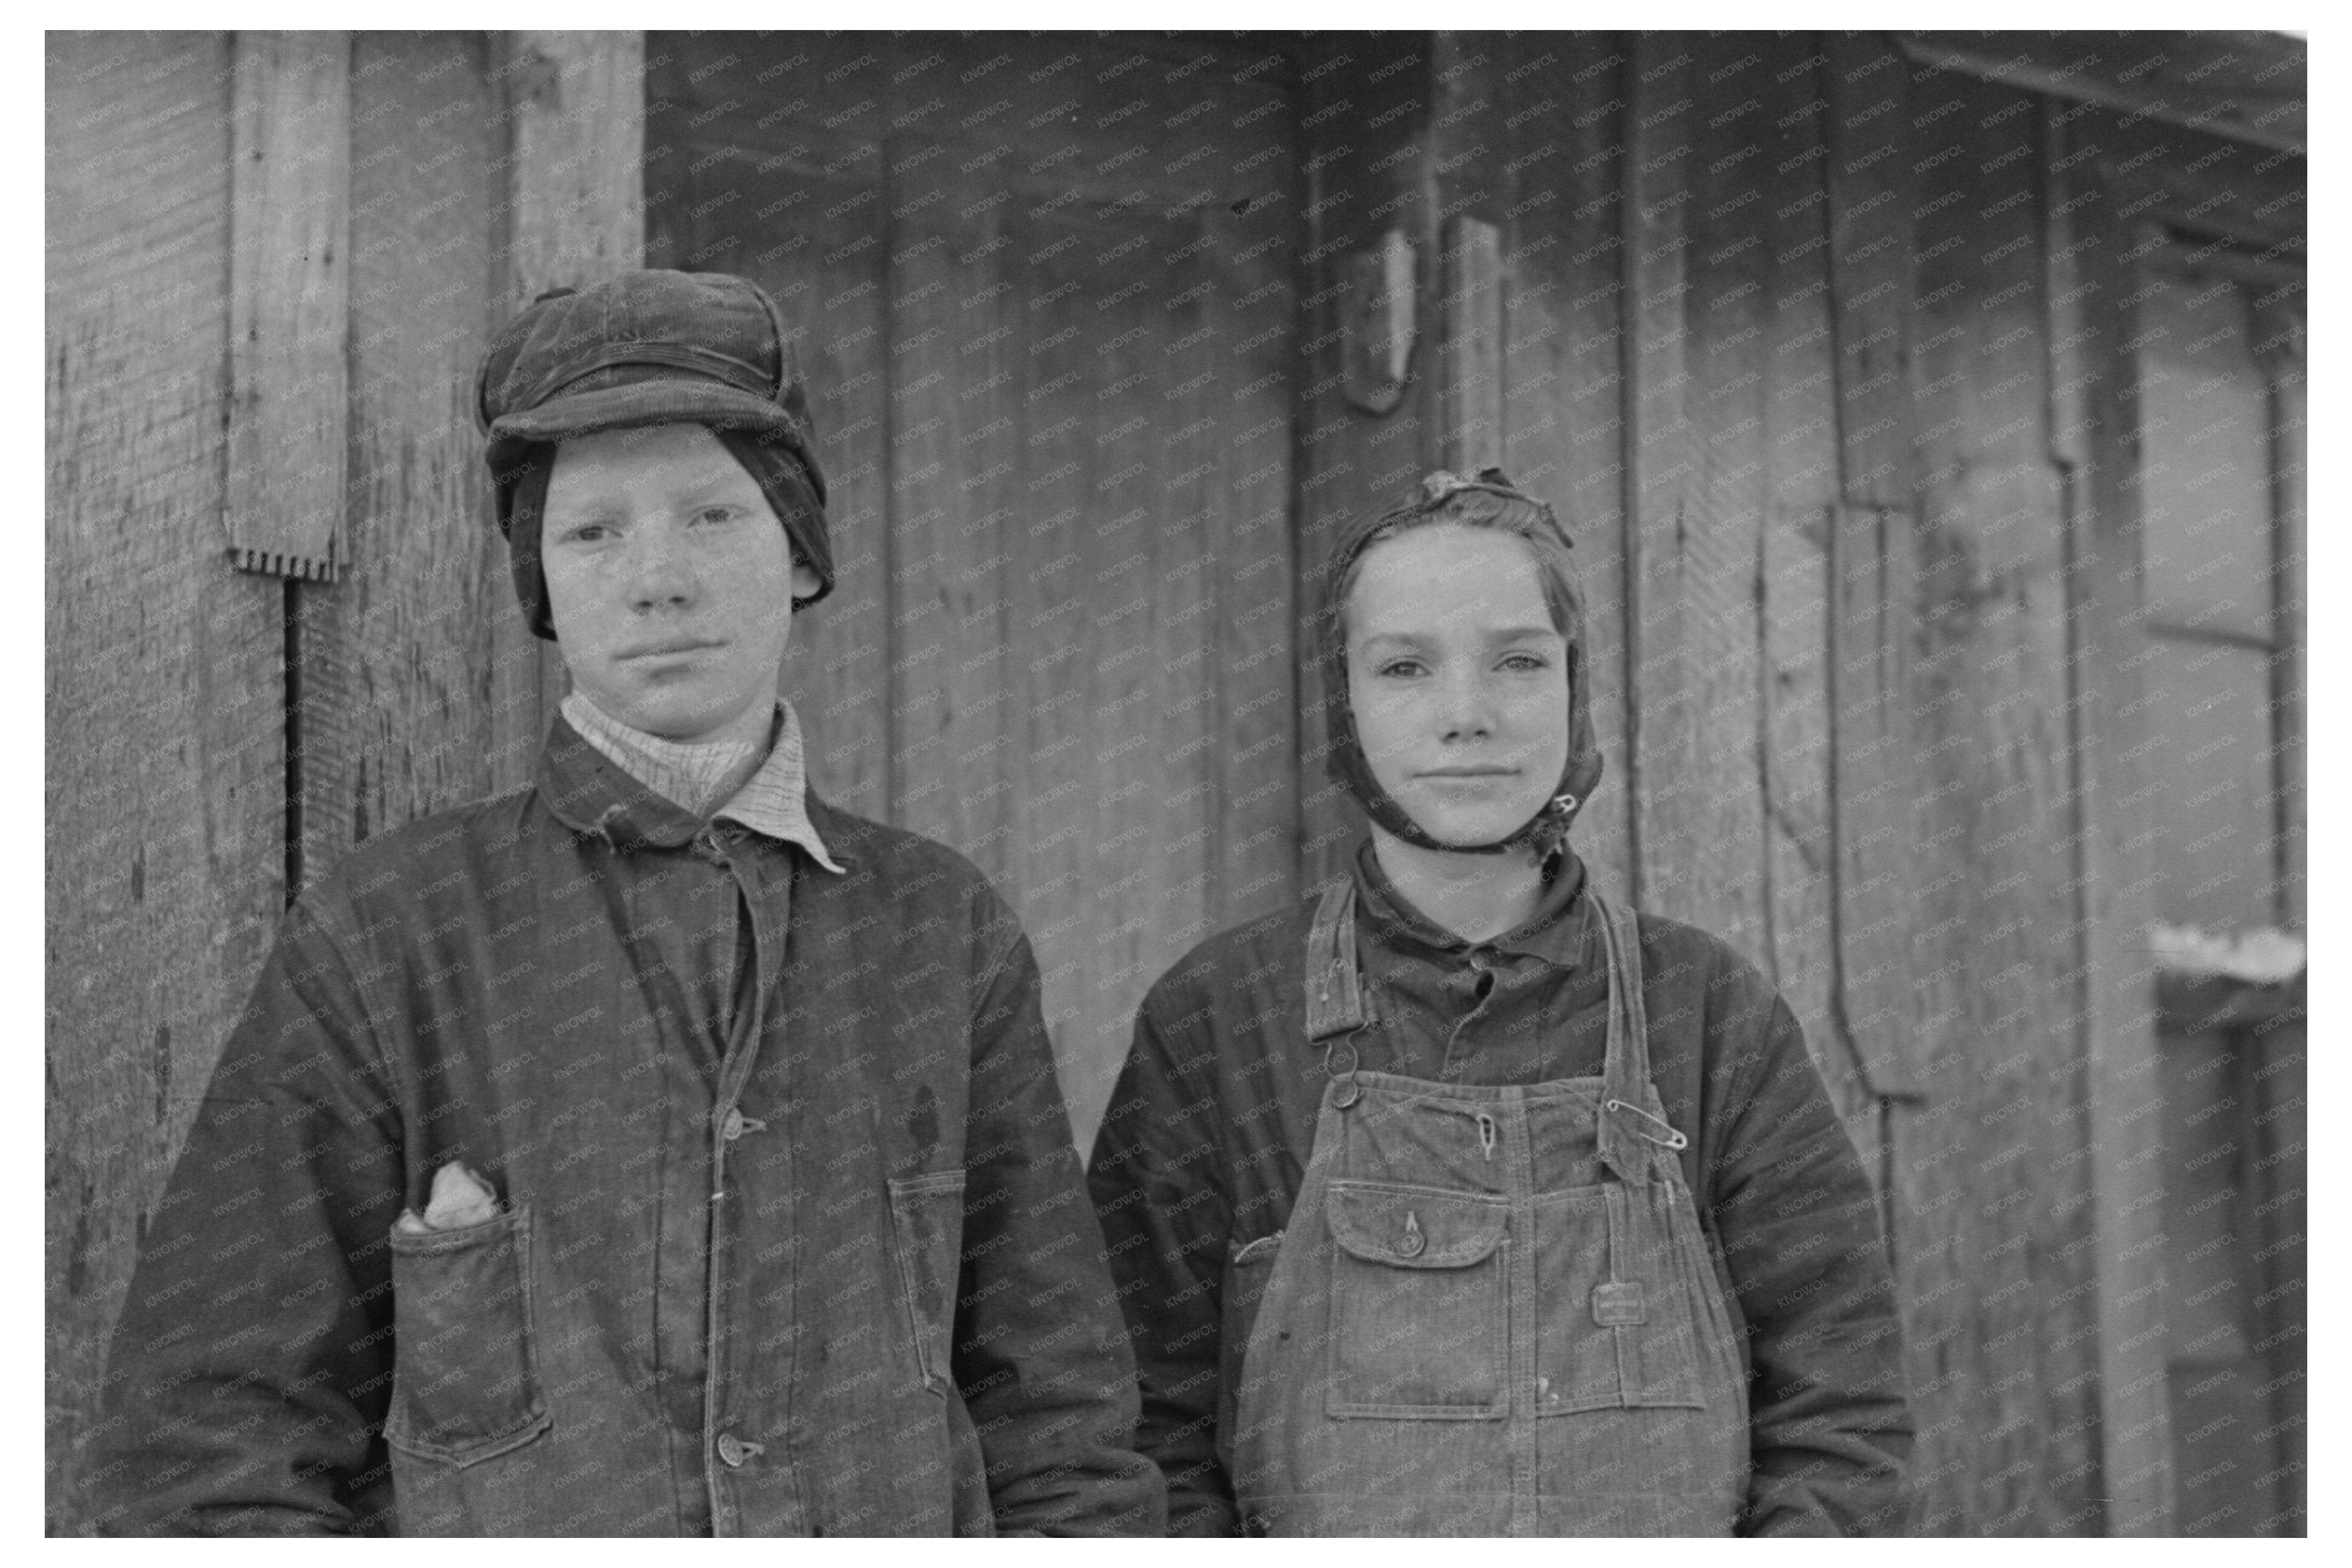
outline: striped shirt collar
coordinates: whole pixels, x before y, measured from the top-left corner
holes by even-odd
[[[562,716],[583,739],[646,788],[695,814],[734,821],[772,838],[799,845],[827,871],[842,873],[807,815],[803,747],[796,715],[788,702],[778,701],[778,721],[766,756],[744,781],[713,808],[713,800],[759,748],[748,742],[680,743],[641,731],[613,719],[576,690],[562,700]]]

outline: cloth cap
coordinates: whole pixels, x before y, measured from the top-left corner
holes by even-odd
[[[1344,595],[1351,589],[1351,566],[1369,548],[1410,528],[1446,521],[1465,492],[1529,507],[1565,551],[1573,545],[1549,505],[1515,487],[1499,468],[1487,468],[1472,479],[1438,470],[1424,477],[1413,500],[1389,512],[1358,520],[1344,531],[1321,570],[1318,620],[1328,735],[1327,770],[1381,827],[1411,844],[1461,852],[1500,853],[1524,845],[1544,859],[1561,848],[1570,826],[1601,777],[1603,762],[1591,717],[1584,605],[1573,576],[1562,560],[1556,585],[1563,618],[1568,681],[1568,749],[1562,774],[1549,800],[1527,823],[1495,842],[1471,845],[1444,844],[1434,839],[1379,784],[1364,754],[1354,719],[1348,684]]]
[[[537,635],[553,638],[540,559],[540,525],[556,444],[566,438],[613,429],[686,422],[708,425],[757,482],[784,527],[797,559],[812,568],[821,586],[801,604],[813,603],[832,590],[835,572],[814,428],[787,327],[770,296],[747,279],[727,274],[644,270],[624,273],[583,289],[552,289],[534,299],[498,333],[477,371],[476,415],[486,434],[499,528],[509,540],[517,593]]]

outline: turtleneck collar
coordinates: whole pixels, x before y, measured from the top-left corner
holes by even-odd
[[[577,690],[563,699],[561,714],[575,731],[616,766],[647,789],[698,817],[732,820],[774,839],[801,845],[825,870],[841,872],[808,818],[803,741],[796,716],[789,703],[780,702],[768,743],[731,741],[697,744],[674,741],[630,727],[603,712]]]

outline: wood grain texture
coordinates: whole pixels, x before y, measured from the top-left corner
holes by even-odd
[[[1298,52],[1297,112],[1305,183],[1301,319],[1309,388],[1300,401],[1295,445],[1297,532],[1301,882],[1311,887],[1339,873],[1365,827],[1363,814],[1328,774],[1328,740],[1315,611],[1329,551],[1348,520],[1396,505],[1419,475],[1437,465],[1440,447],[1431,324],[1439,320],[1434,210],[1425,192],[1438,37],[1401,33],[1307,39]],[[1377,247],[1390,227],[1401,229],[1416,247],[1416,319],[1423,324],[1402,398],[1388,414],[1366,415],[1347,404],[1340,356],[1341,263],[1349,256]]]
[[[1846,499],[1857,506],[1907,508],[1914,501],[1915,448],[1905,408],[1913,344],[1914,273],[1911,237],[1919,191],[1930,181],[1939,193],[1953,183],[1951,129],[1940,116],[1921,125],[1913,107],[1909,68],[1890,37],[1829,35],[1823,39],[1822,75],[1826,162],[1830,179],[1829,242],[1839,320],[1841,434]],[[1935,152],[1920,158],[1913,150],[1933,144]]]
[[[1914,85],[1912,113],[1957,150],[1918,225],[1919,552],[1910,681],[1920,833],[1908,848],[1927,1106],[1899,1124],[1896,1174],[1915,1384],[1922,1390],[1921,1530],[2091,1534],[2100,1523],[2098,1240],[2090,1209],[2095,1142],[2081,1031],[2078,888],[2065,852],[2074,837],[2076,784],[2071,774],[2066,541],[2058,470],[2049,461],[2047,333],[2032,100],[1973,80],[1928,78]]]
[[[797,155],[685,140],[670,88],[676,59],[656,68],[648,90],[653,185],[666,195],[648,213],[648,262],[663,267],[731,271],[753,279],[775,299],[791,333],[814,424],[835,572],[832,593],[795,616],[782,688],[802,721],[811,785],[825,800],[873,819],[888,818],[892,789],[889,475],[885,456],[894,418],[887,328],[890,248],[869,221],[882,196],[882,147],[853,131]]]
[[[2278,797],[2274,869],[2279,895],[2277,920],[2286,928],[2302,931],[2307,924],[2307,695],[2308,580],[2307,560],[2307,371],[2304,294],[2300,286],[2281,286],[2256,299],[2254,323],[2259,352],[2270,382],[2271,443],[2276,569],[2273,606],[2273,634],[2277,645],[2273,692]]]
[[[1458,215],[1449,220],[1443,232],[1440,255],[1444,339],[1440,346],[1444,464],[1454,472],[1472,475],[1499,464],[1506,422],[1503,406],[1504,298],[1500,234],[1496,225],[1477,217]]]
[[[1674,580],[1675,546],[1696,473],[1687,393],[1691,380],[1684,306],[1687,285],[1687,199],[1695,98],[1686,82],[1691,55],[1668,39],[1643,38],[1628,47],[1623,174],[1624,487],[1627,538],[1626,655],[1629,730],[1627,779],[1634,852],[1628,892],[1633,903],[1662,911],[1685,908],[1685,877],[1658,858],[1678,824],[1665,797],[1682,788],[1669,771],[1679,759],[1664,754],[1669,737],[1689,732],[1679,712],[1685,601]]]
[[[488,685],[496,628],[522,622],[492,507],[472,404],[473,377],[501,301],[492,296],[495,208],[504,183],[492,173],[505,141],[497,131],[487,41],[472,35],[365,34],[354,42],[350,126],[360,151],[352,164],[350,380],[351,473],[345,528],[352,548],[340,582],[294,585],[294,768],[299,875],[306,884],[327,873],[344,852],[373,833],[492,792],[493,727]]]
[[[1297,639],[1302,559],[1293,527],[1295,413],[1303,398],[1293,371],[1302,361],[1301,299],[1293,263],[1304,237],[1296,171],[1285,171],[1279,202],[1209,208],[1206,217],[1221,284],[1202,297],[1201,318],[1171,339],[1162,406],[1185,412],[1168,437],[1176,505],[1190,510],[1183,486],[1196,483],[1204,519],[1202,570],[1213,618],[1199,633],[1217,690],[1216,712],[1162,756],[1164,765],[1177,766],[1179,746],[1198,743],[1206,754],[1213,881],[1204,913],[1213,930],[1272,912],[1298,896],[1303,888],[1301,797],[1315,777],[1303,759],[1301,695],[1314,645]],[[1237,387],[1222,387],[1229,363],[1243,379]]]
[[[805,37],[759,47],[661,34],[650,41],[654,254],[677,265],[745,269],[806,321],[843,569],[834,597],[812,613],[793,690],[814,736],[817,779],[851,779],[850,808],[927,832],[973,856],[1020,911],[1035,947],[1075,1136],[1089,1141],[1146,987],[1196,940],[1295,896],[1297,803],[1289,496],[1297,172],[1264,125],[1286,102],[1256,54],[1173,41],[1028,39],[960,59],[919,41]]]
[[[2074,172],[2105,131],[2066,127],[2044,119],[2044,204],[2062,217],[2048,235],[2052,252],[2068,256],[2051,315],[2051,379],[2067,392],[2059,405],[2067,473],[2067,668],[2072,686],[2074,857],[2082,934],[2079,1028],[2088,1079],[2088,1158],[2094,1187],[2101,1529],[2109,1535],[2158,1535],[2173,1526],[2171,1414],[2164,1390],[2164,1207],[2160,1197],[2165,1122],[2155,1031],[2155,982],[2143,936],[2155,911],[2149,799],[2150,678],[2145,664],[2145,549],[2138,307],[2141,257],[2153,235],[2124,214],[2114,185]]]
[[[1498,73],[1505,157],[1469,160],[1461,172],[1499,170],[1509,181],[1496,200],[1505,227],[1505,467],[1517,483],[1552,502],[1570,537],[1586,611],[1591,714],[1603,762],[1602,780],[1579,816],[1573,842],[1596,886],[1622,897],[1632,886],[1633,851],[1627,701],[1626,572],[1621,302],[1623,293],[1621,185],[1626,56],[1613,34],[1575,34],[1547,40],[1538,53]]]
[[[229,376],[226,510],[229,548],[239,569],[299,579],[334,580],[342,564],[348,411],[349,253],[352,162],[352,38],[345,33],[247,32],[236,36],[233,57]]]
[[[1842,497],[1831,547],[1832,618],[1828,630],[1839,1011],[1873,1093],[1915,1100],[1923,1092],[1917,1060],[1914,956],[1915,908],[1909,849],[1918,832],[1909,682],[1916,534],[1916,380],[1912,371],[1918,178],[1913,170],[1909,73],[1885,41],[1824,37],[1818,51],[1830,299],[1832,304]]]
[[[1752,246],[1710,228],[1707,211],[1753,185],[1738,174],[1740,139],[1700,111],[1702,58],[1713,53],[1693,39],[1644,39],[1633,47],[1627,160],[1629,349],[1629,510],[1633,547],[1633,757],[1640,904],[1695,923],[1753,955],[1762,945],[1762,798],[1757,768],[1759,636],[1758,619],[1757,418],[1744,410],[1762,398],[1759,341],[1744,328],[1755,285],[1743,275]]]
[[[2156,771],[2147,756],[2152,729],[2147,701],[2139,380],[2133,295],[2141,282],[2136,256],[2150,236],[2121,211],[2113,187],[2070,172],[2089,140],[2051,125],[2042,149],[2048,204],[2069,214],[2050,239],[2072,254],[2078,286],[2061,297],[2051,320],[2053,380],[2070,389],[2082,435],[2065,445],[2081,462],[2070,477],[2066,586],[2076,812],[2073,849],[2083,953],[2078,1032],[2088,1081],[2086,1147],[2092,1184],[2095,1318],[2086,1327],[2097,1346],[2095,1526],[2108,1535],[2162,1534],[2173,1527],[2171,1439],[2163,1360],[2162,1099],[2155,1036],[2155,983],[2143,936],[2154,911],[2148,798]]]
[[[1819,61],[1809,37],[1758,43],[1739,57],[1754,61],[1716,85],[1722,95],[1752,107],[1731,122],[1750,125],[1760,199],[1742,208],[1759,238],[1752,274],[1759,286],[1749,324],[1761,329],[1760,484],[1761,762],[1765,815],[1766,967],[1802,1026],[1816,1063],[1874,1180],[1879,1177],[1880,1103],[1847,1032],[1838,988],[1831,651],[1832,540],[1841,493],[1836,344],[1830,300],[1825,153],[1817,104]]]
[[[70,1478],[142,1228],[283,906],[282,583],[234,571],[221,550],[230,207],[228,46],[220,34],[52,35],[47,43],[45,338],[47,443],[45,779],[47,1506],[50,1531],[71,1534],[86,1522]]]
[[[498,208],[505,216],[500,321],[551,287],[577,287],[644,264],[645,45],[638,32],[521,31],[497,36],[491,71],[505,94],[501,112],[509,133],[506,188]],[[493,788],[515,788],[530,780],[541,738],[570,685],[559,649],[537,638],[515,617],[494,622],[491,718]]]

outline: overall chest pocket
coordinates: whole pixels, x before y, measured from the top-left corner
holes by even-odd
[[[922,1376],[930,1390],[944,1396],[953,1390],[951,1351],[958,1297],[966,1172],[959,1170],[888,1179],[894,1247],[904,1302]]]
[[[1326,1190],[1326,1224],[1334,1241],[1331,1305],[1331,1383],[1327,1410],[1333,1416],[1432,1419],[1501,1419],[1508,1408],[1505,1377],[1507,1329],[1507,1207],[1501,1197],[1392,1183],[1335,1179]]]
[[[524,1205],[479,1225],[415,1235],[395,1229],[389,1236],[396,1334],[394,1386],[384,1432],[388,1444],[407,1453],[464,1466],[496,1457],[527,1443],[551,1425],[538,1375],[530,1297],[530,1212]]]
[[[1705,1406],[1694,1318],[1694,1260],[1668,1218],[1666,1205],[1679,1190],[1660,1180],[1640,1185],[1612,1182],[1537,1197],[1535,1249],[1538,1324],[1537,1414],[1555,1416],[1611,1406]]]

